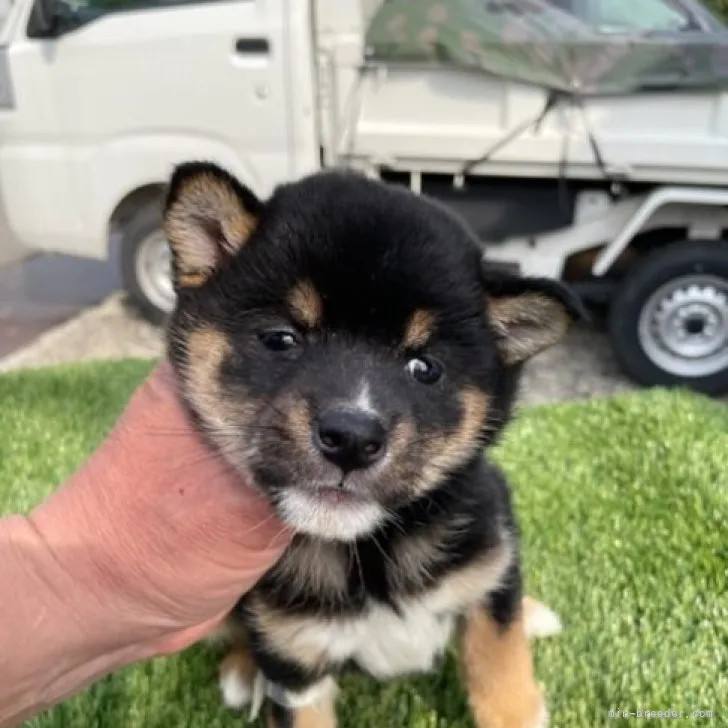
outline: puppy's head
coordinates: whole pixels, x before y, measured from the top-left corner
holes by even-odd
[[[176,169],[165,208],[165,230],[172,249],[177,306],[169,328],[169,351],[187,404],[198,426],[229,463],[251,478],[293,530],[330,539],[351,540],[374,531],[397,507],[422,497],[478,455],[507,419],[516,371],[522,362],[559,339],[579,312],[578,301],[554,281],[515,278],[482,267],[480,250],[465,227],[450,213],[412,193],[344,172],[321,173],[281,187],[265,203],[216,166],[194,163]]]

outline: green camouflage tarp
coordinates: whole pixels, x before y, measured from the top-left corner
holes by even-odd
[[[366,60],[375,64],[424,64],[471,69],[569,94],[620,94],[652,89],[728,87],[728,33],[710,32],[691,28],[690,9],[679,0],[664,0],[655,27],[632,27],[626,18],[642,0],[610,0],[606,6],[606,25],[599,28],[558,9],[558,0],[386,0],[371,21],[367,35]]]

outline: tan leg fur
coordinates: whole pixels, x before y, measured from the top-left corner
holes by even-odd
[[[473,609],[466,619],[461,633],[460,648],[461,668],[473,717],[478,728],[545,728],[548,723],[545,701],[534,677],[531,650],[526,632],[522,609],[509,627],[504,630],[483,609]]]

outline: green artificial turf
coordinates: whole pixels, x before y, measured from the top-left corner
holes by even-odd
[[[685,719],[640,721],[652,725],[728,726],[728,411],[721,404],[679,392],[653,391],[582,403],[542,407],[524,411],[495,455],[511,478],[523,534],[524,560],[528,591],[553,607],[566,623],[563,634],[536,644],[537,673],[548,690],[553,726],[572,728],[634,725],[637,719],[609,719],[609,708],[686,711]],[[65,477],[103,437],[150,363],[128,362],[70,367],[0,376],[0,513],[27,510]],[[241,726],[245,719],[222,709],[215,684],[216,657],[209,647],[196,647],[181,655],[128,669],[30,723],[38,728],[136,728]],[[384,685],[362,678],[345,679],[340,707],[343,728],[463,728],[471,726],[451,659],[443,673]],[[692,710],[713,710],[713,720],[692,720]]]

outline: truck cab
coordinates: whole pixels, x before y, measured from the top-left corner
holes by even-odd
[[[0,189],[6,219],[14,239],[30,250],[49,250],[104,259],[113,235],[126,236],[125,276],[149,314],[169,309],[171,289],[159,276],[166,246],[160,238],[157,216],[160,196],[174,164],[190,159],[212,159],[226,167],[263,196],[278,183],[316,169],[320,162],[313,50],[309,11],[305,3],[248,1],[192,2],[129,0],[80,2],[15,0],[5,21],[0,42]]]

